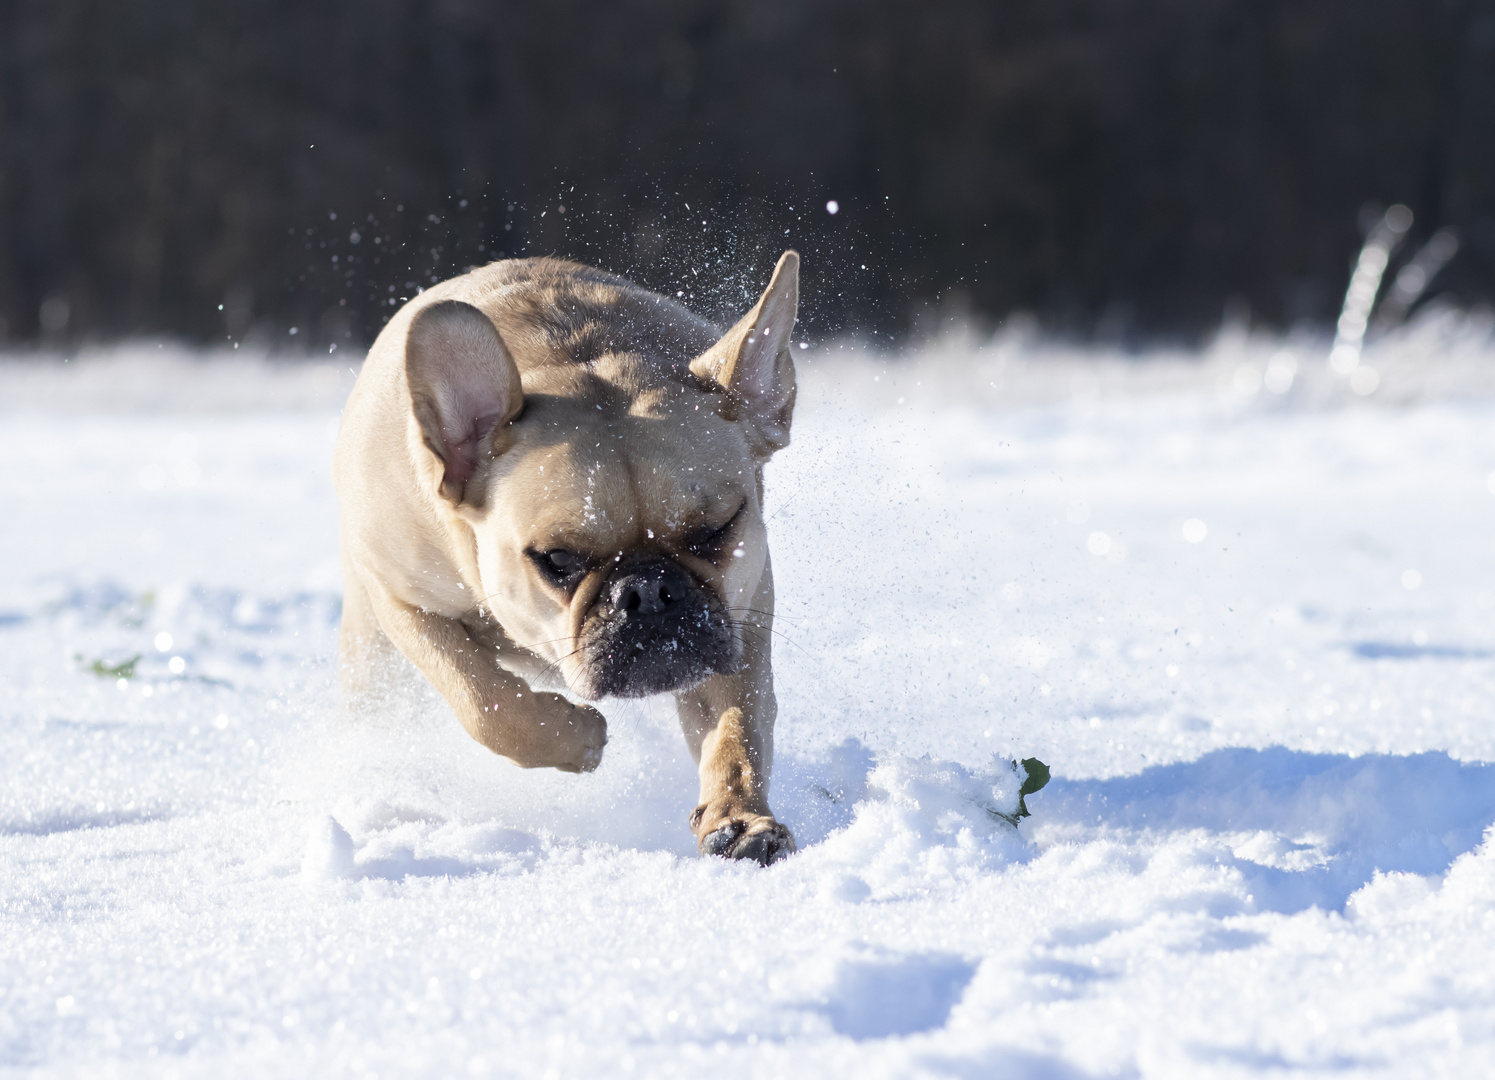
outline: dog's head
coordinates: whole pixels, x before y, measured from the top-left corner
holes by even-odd
[[[787,441],[796,388],[789,342],[797,311],[798,256],[788,251],[756,306],[712,346],[676,368],[644,354],[648,333],[630,338],[632,348],[602,348],[582,362],[526,365],[524,385],[512,354],[489,317],[471,305],[451,300],[425,309],[412,321],[405,354],[413,417],[426,451],[433,497],[444,500],[472,531],[483,604],[516,645],[542,658],[573,693],[588,699],[674,691],[737,668],[768,553],[761,501],[761,465]],[[662,340],[669,338],[667,309],[658,316]]]

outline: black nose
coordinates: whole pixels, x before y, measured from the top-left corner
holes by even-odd
[[[663,614],[684,601],[688,587],[684,573],[665,564],[653,564],[630,572],[615,579],[610,588],[611,601],[615,610],[631,616],[646,616]]]

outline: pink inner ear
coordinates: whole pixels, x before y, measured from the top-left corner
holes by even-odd
[[[489,449],[488,442],[496,426],[517,414],[523,401],[519,374],[489,318],[476,308],[460,301],[443,301],[420,312],[412,322],[406,348],[406,371],[416,415],[426,441],[444,464],[441,486],[447,498],[462,499],[469,480]]]
[[[474,471],[486,441],[501,418],[501,414],[496,412],[473,419],[462,439],[444,438],[445,446],[444,462],[446,479],[459,487],[464,487]]]

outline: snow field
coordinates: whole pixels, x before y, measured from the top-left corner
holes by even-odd
[[[1235,373],[1261,356],[1209,357],[1201,374],[1134,375],[1072,358],[1005,367],[1006,391],[964,392],[961,371],[989,374],[1007,360],[839,361],[811,356],[792,446],[769,469],[769,508],[780,609],[775,657],[781,708],[773,802],[803,850],[768,871],[695,858],[685,819],[695,799],[694,773],[666,702],[612,705],[605,763],[589,777],[517,770],[472,743],[429,690],[413,690],[411,721],[350,728],[337,723],[333,663],[338,605],[335,516],[327,469],[341,383],[335,371],[109,358],[94,372],[129,390],[69,408],[80,374],[36,367],[8,373],[12,410],[0,416],[0,762],[0,1071],[35,1076],[782,1076],[1020,1076],[1475,1075],[1495,1047],[1495,730],[1491,726],[1495,401],[1482,396],[1389,404],[1243,391]],[[1011,759],[1033,755],[1055,771],[1018,831],[991,813],[1016,804]]]

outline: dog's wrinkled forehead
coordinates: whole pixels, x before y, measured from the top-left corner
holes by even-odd
[[[710,393],[681,382],[630,386],[574,369],[534,380],[536,392],[526,394],[526,413],[514,427],[518,442],[501,460],[502,481],[494,491],[497,501],[524,508],[525,531],[536,541],[597,551],[631,550],[647,539],[663,540],[700,526],[737,507],[752,488],[755,474],[751,454],[739,426],[722,419],[710,406]],[[584,384],[571,394],[545,393],[546,384],[558,376]]]

